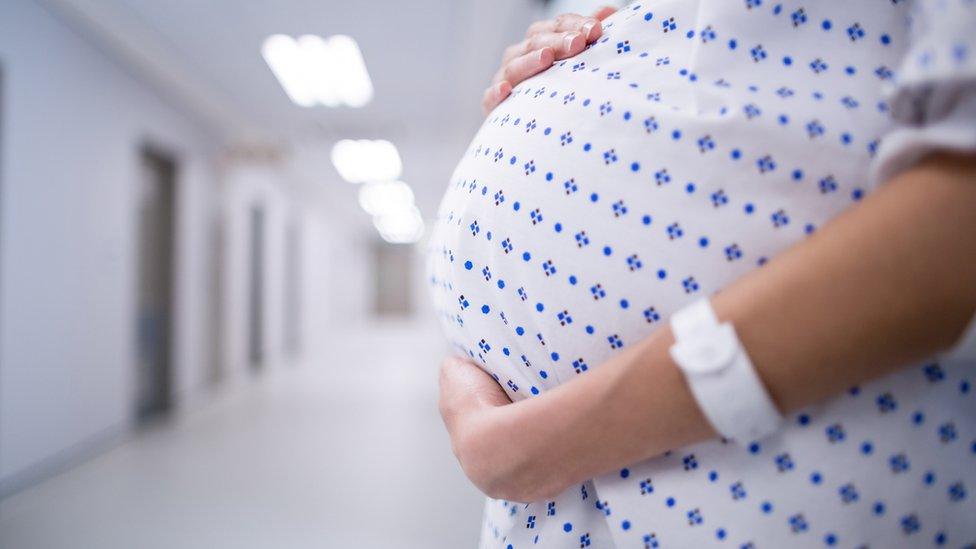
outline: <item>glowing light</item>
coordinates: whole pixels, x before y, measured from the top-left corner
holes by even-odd
[[[305,74],[304,57],[303,53],[297,42],[290,37],[283,35],[274,35],[267,38],[262,47],[262,55],[290,99],[295,103],[304,107],[310,107],[316,104],[317,99],[308,78]]]
[[[369,214],[375,216],[380,216],[408,209],[414,205],[414,195],[410,187],[402,181],[392,182],[371,182],[360,187],[358,197],[360,206]]]
[[[319,104],[331,107],[342,106],[361,107],[369,103],[373,95],[373,87],[360,50],[354,39],[344,35],[336,35],[326,39],[313,35],[304,35],[297,39],[280,34],[267,37],[262,46],[262,55],[287,95],[294,103],[303,107],[311,107]]]
[[[381,181],[393,181],[400,177],[402,170],[402,163],[396,147],[387,140],[341,140],[334,145],[331,154],[331,160],[342,178],[349,182],[354,183]]]
[[[373,218],[374,225],[384,240],[390,243],[401,244],[415,243],[422,237],[425,229],[424,223],[419,211],[414,205],[404,209],[399,209],[387,214],[379,215]]]

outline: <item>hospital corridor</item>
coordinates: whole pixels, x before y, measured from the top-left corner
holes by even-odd
[[[5,0],[0,3],[0,548],[348,548],[473,547],[478,541],[484,498],[458,467],[436,406],[439,363],[450,350],[430,304],[424,257],[426,239],[454,164],[481,121],[479,98],[501,50],[550,7],[536,1],[378,3],[294,0],[284,2],[100,0]]]
[[[976,548],[976,0],[0,0],[0,549],[341,549]]]
[[[85,455],[85,462],[6,498],[0,507],[0,544],[4,547],[52,547],[157,548],[180,547],[460,547],[470,545],[479,529],[481,499],[454,462],[436,411],[436,378],[430,364],[437,364],[439,348],[417,348],[417,331],[391,326],[368,336],[350,334],[334,347],[334,359],[362,365],[354,370],[334,371],[288,365],[266,377],[207,397],[207,402],[141,429],[98,455]],[[362,361],[357,355],[365,345],[378,352],[374,360]],[[417,355],[405,361],[399,349],[410,347]]]

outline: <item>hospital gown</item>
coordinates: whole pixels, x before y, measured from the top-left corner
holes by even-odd
[[[603,36],[585,51],[518,85],[484,122],[450,181],[429,246],[429,275],[436,308],[455,350],[491,373],[514,401],[531,398],[599,367],[603,361],[664,325],[673,312],[773,260],[934,149],[976,150],[976,4],[973,0],[869,1],[673,0],[631,3],[605,21]],[[502,548],[561,547],[961,547],[976,541],[976,365],[934,359],[864,385],[791,416],[777,435],[741,444],[716,439],[673,451],[575,486],[551,500],[528,504],[487,500],[481,546]]]

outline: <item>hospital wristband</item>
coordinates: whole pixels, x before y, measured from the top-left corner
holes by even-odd
[[[730,323],[719,323],[708,299],[702,299],[674,313],[670,321],[675,342],[670,349],[670,356],[682,371],[700,408],[714,429],[723,437],[741,443],[745,443],[761,439],[775,432],[782,422],[782,418]]]

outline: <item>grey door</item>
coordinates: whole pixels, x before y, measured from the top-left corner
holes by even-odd
[[[264,308],[265,290],[264,286],[265,240],[265,212],[261,206],[255,205],[251,211],[250,225],[249,276],[248,309],[248,352],[249,364],[252,371],[257,371],[262,368],[264,360]]]
[[[174,209],[176,166],[171,158],[146,148],[141,154],[141,170],[138,193],[138,206],[137,330],[138,334],[137,353],[136,416],[138,421],[145,421],[161,415],[169,409],[171,401],[172,282],[173,270]]]

